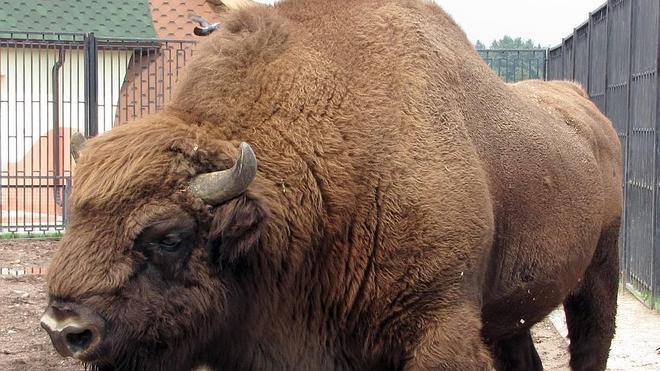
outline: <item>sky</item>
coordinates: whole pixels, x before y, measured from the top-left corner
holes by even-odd
[[[560,44],[563,38],[571,34],[574,28],[587,20],[589,12],[593,11],[606,2],[605,0],[434,0],[450,14],[463,29],[473,43],[480,39],[487,47],[494,39],[499,39],[506,35],[530,39],[544,47],[554,46]],[[272,3],[274,0],[254,0],[263,3]]]
[[[572,33],[574,28],[586,21],[589,13],[597,9],[606,0],[456,0],[436,0],[456,21],[464,30],[473,43],[480,39],[487,47],[494,40],[506,35],[530,39],[544,47],[554,46],[560,44],[563,38],[568,36]]]

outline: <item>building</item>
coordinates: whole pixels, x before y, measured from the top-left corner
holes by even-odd
[[[212,21],[217,20],[226,9],[250,5],[250,0],[141,0],[136,1],[120,0],[0,0],[0,232],[46,231],[63,229],[66,216],[66,202],[75,165],[69,154],[69,139],[73,131],[101,134],[114,126],[162,109],[170,97],[181,70],[193,56],[197,38],[193,33],[195,25],[190,19],[190,15],[200,15]]]

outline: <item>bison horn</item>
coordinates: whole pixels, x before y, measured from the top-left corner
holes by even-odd
[[[70,146],[70,151],[72,156],[75,162],[76,161],[77,162],[80,156],[80,152],[85,144],[86,140],[85,136],[81,133],[80,132],[76,132],[71,135]]]
[[[239,195],[245,192],[247,188],[255,178],[257,170],[257,159],[252,149],[249,144],[242,142],[239,147],[239,152],[233,167],[226,170],[203,174],[196,176],[191,182],[189,186],[189,191],[207,203],[213,205],[218,205]]]

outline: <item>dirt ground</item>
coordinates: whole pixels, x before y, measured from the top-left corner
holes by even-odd
[[[17,277],[3,276],[0,280],[0,370],[84,370],[82,366],[75,362],[63,359],[54,352],[48,337],[39,324],[39,319],[44,309],[47,298],[44,276],[39,275],[26,275]],[[55,241],[49,240],[6,240],[0,242],[0,268],[31,267],[47,266],[50,257],[54,249]],[[569,370],[568,363],[567,343],[548,319],[547,320],[536,325],[533,330],[534,341],[546,370],[553,371]],[[623,354],[615,359],[610,358],[610,364],[614,363],[621,366],[630,355],[620,350],[613,350],[613,354]],[[618,344],[624,344],[624,342],[614,342]]]
[[[63,359],[55,352],[45,331],[40,327],[39,319],[44,310],[47,299],[44,277],[39,275],[27,275],[16,277],[0,277],[0,370],[85,370],[75,362]],[[6,240],[0,242],[0,267],[5,268],[37,266],[46,266],[52,253],[55,241],[31,241]]]

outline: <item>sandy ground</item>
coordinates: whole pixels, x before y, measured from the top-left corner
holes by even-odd
[[[39,319],[44,309],[47,299],[44,277],[36,275],[30,275],[19,277],[0,277],[0,370],[84,370],[82,366],[70,360],[63,359],[55,353],[46,334],[39,325]],[[611,370],[660,370],[660,355],[654,350],[660,346],[660,314],[647,309],[629,295],[623,294],[619,304],[618,333],[613,343],[609,365]],[[55,241],[0,241],[0,268],[24,266],[46,266],[54,248]],[[533,327],[534,341],[546,370],[555,371],[569,370],[568,361],[567,342],[557,330],[549,318]],[[561,332],[561,312],[555,312],[552,317]]]
[[[84,368],[72,361],[61,358],[54,350],[47,335],[39,325],[39,319],[44,310],[47,297],[44,276],[23,276],[21,277],[0,277],[0,370],[83,370]],[[0,241],[0,264],[1,268],[24,266],[46,266],[54,246],[54,241],[13,241]]]
[[[616,371],[639,370],[645,371],[660,370],[660,312],[648,309],[626,290],[619,290],[616,327],[616,333],[612,343],[608,365],[608,370]],[[565,318],[562,310],[557,310],[548,317],[550,321],[557,330],[561,336],[565,337],[567,333]]]

